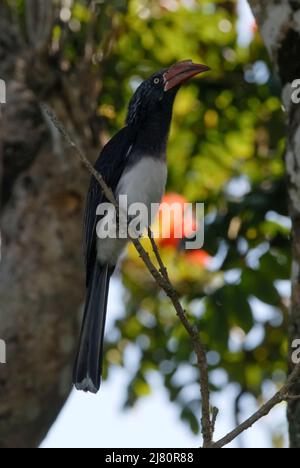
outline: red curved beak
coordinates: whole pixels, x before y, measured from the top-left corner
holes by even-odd
[[[177,63],[172,66],[164,73],[164,77],[165,85],[164,90],[167,91],[179,85],[193,77],[197,75],[210,70],[208,66],[201,64],[194,64],[191,60],[182,61]]]

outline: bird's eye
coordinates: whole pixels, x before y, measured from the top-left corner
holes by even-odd
[[[158,85],[160,82],[160,78],[156,77],[156,79],[155,77],[153,81],[155,85]]]

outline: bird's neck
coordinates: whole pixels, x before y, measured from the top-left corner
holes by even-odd
[[[171,124],[172,114],[172,106],[168,109],[164,109],[160,112],[156,113],[153,117],[147,119],[136,126],[136,139],[135,148],[138,153],[160,158],[165,158],[166,154],[169,133]]]

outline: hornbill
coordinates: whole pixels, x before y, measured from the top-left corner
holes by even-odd
[[[159,204],[164,193],[167,179],[166,151],[174,100],[181,85],[193,76],[209,70],[209,67],[186,60],[175,64],[169,68],[159,71],[143,82],[136,91],[129,105],[126,126],[113,137],[103,149],[95,165],[95,169],[101,173],[106,183],[112,190],[117,200],[126,194],[128,206],[134,203],[142,203],[150,210],[153,204]],[[87,198],[84,229],[85,236],[86,284],[87,289],[84,315],[79,348],[73,374],[73,381],[76,388],[87,392],[98,393],[101,381],[103,344],[109,286],[110,279],[127,241],[122,238],[98,238],[97,224],[101,221],[97,208],[107,201],[97,181],[92,178]]]

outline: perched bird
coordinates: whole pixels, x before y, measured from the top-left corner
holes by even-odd
[[[177,63],[167,69],[161,70],[142,83],[135,93],[129,105],[126,126],[115,135],[103,149],[95,166],[113,192],[117,200],[122,194],[127,196],[129,206],[134,203],[143,203],[150,210],[151,204],[159,204],[164,194],[167,178],[166,151],[174,101],[180,86],[191,77],[209,70],[209,67],[188,60]],[[83,322],[79,349],[74,369],[73,380],[76,389],[97,394],[101,381],[103,344],[107,304],[110,279],[126,243],[126,239],[114,238],[98,238],[97,233],[97,224],[102,221],[96,211],[99,206],[107,201],[97,181],[93,178],[88,192],[85,219],[85,238],[86,284],[87,290]]]

